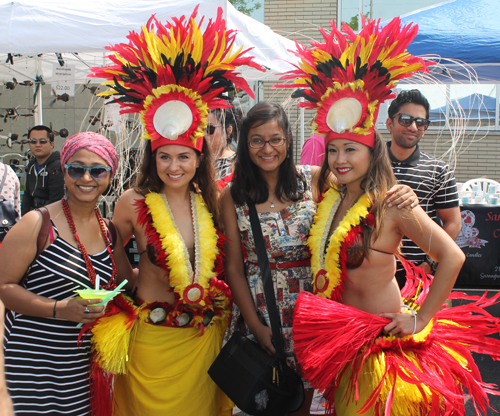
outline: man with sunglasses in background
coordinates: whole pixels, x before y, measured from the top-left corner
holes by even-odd
[[[39,125],[29,129],[28,136],[30,150],[34,157],[27,166],[26,171],[25,188],[21,205],[21,211],[23,215],[33,209],[38,208],[59,200],[64,196],[64,176],[61,169],[60,155],[58,151],[53,151],[54,147],[54,136],[52,131],[47,126]]]
[[[429,116],[429,103],[419,90],[414,89],[400,92],[390,105],[386,125],[391,135],[391,141],[387,143],[392,167],[398,183],[410,186],[419,198],[420,205],[432,219],[442,226],[445,231],[455,240],[461,229],[461,220],[459,204],[459,198],[454,173],[446,163],[420,150],[418,144],[424,135],[430,123]],[[401,251],[405,259],[424,269],[427,274],[433,274],[438,264],[407,237],[403,237]],[[402,264],[398,260],[396,276],[400,289],[404,286],[406,279],[406,274]]]

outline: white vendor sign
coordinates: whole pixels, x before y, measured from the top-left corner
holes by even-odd
[[[75,95],[75,66],[65,66],[61,67],[58,63],[54,65],[53,80],[51,84],[53,89],[57,95],[61,95],[65,93],[71,96]]]

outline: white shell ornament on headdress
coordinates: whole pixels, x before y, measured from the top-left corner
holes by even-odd
[[[327,115],[326,121],[329,128],[336,133],[341,134],[355,126],[360,120],[363,113],[363,109],[361,103],[356,98],[350,97],[344,97],[335,102],[330,108]]]
[[[187,104],[181,101],[176,100],[172,100],[166,102],[160,106],[154,114],[153,123],[155,130],[164,137],[170,140],[175,140],[189,129],[193,121],[193,115],[191,110]]]

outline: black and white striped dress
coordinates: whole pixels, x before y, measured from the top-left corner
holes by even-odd
[[[5,320],[5,371],[8,389],[13,401],[16,415],[55,415],[88,416],[90,412],[89,391],[90,340],[88,338],[78,346],[77,339],[80,330],[76,323],[60,319],[45,318],[28,316],[8,311]],[[65,300],[75,296],[74,290],[89,288],[90,283],[83,258],[78,250],[58,236],[53,243],[41,254],[30,272],[25,287],[35,294],[57,300]],[[90,256],[93,266],[101,279],[101,287],[110,278],[112,270],[109,253],[106,251]]]

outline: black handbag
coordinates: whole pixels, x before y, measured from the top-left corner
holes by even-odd
[[[13,204],[0,195],[0,242],[2,242],[4,238],[7,233],[15,224],[19,219],[19,217],[15,209]],[[4,173],[2,179],[0,186],[0,193],[3,188],[7,174],[7,166],[5,165]]]
[[[263,281],[264,293],[268,310],[276,353],[274,357],[266,353],[257,343],[250,340],[240,332],[236,331],[221,350],[208,372],[210,376],[223,392],[245,413],[256,416],[282,416],[299,410],[305,399],[303,382],[298,374],[286,365],[281,334],[281,323],[275,297],[268,258],[260,225],[254,203],[249,203],[249,215]]]

